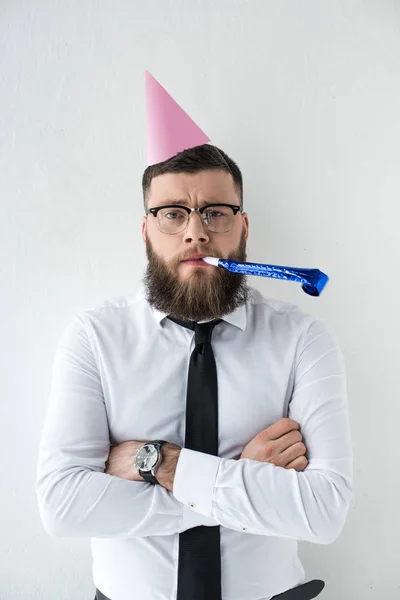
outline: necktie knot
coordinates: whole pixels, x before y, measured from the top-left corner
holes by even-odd
[[[221,322],[221,318],[216,320],[204,323],[197,323],[195,327],[195,346],[206,344],[204,343],[211,343],[211,339],[213,330],[216,325]]]

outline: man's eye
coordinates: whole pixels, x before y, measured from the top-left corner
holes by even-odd
[[[169,218],[167,219],[175,220],[175,219],[180,217],[183,218],[184,216],[182,213],[178,212],[169,212],[165,214],[165,217]]]

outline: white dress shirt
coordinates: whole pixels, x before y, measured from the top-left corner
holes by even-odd
[[[37,490],[40,513],[46,531],[53,536],[91,537],[94,584],[112,600],[176,600],[179,533],[196,526],[221,526],[222,600],[266,600],[307,580],[297,553],[297,539],[327,545],[340,536],[352,496],[353,461],[343,360],[336,340],[323,321],[301,311],[297,306],[264,296],[253,286],[247,303],[227,316],[213,331],[212,344],[217,366],[219,409],[219,457],[183,448],[180,454],[172,493],[159,485],[130,481],[103,473],[111,445],[131,440],[163,439],[184,447],[186,392],[190,356],[194,346],[194,332],[175,323],[147,303],[143,284],[134,295],[106,301],[102,306],[80,312],[65,329],[55,355],[50,398],[39,451]],[[233,460],[257,434],[286,415],[299,423],[308,454],[309,465],[302,473],[249,459]]]

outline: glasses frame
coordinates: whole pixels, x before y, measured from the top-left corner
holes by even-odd
[[[192,212],[199,212],[203,225],[206,229],[212,233],[218,234],[225,233],[229,233],[233,228],[233,223],[231,228],[227,231],[223,232],[214,232],[208,229],[208,227],[203,219],[203,212],[207,209],[217,206],[223,206],[231,208],[235,217],[238,212],[242,215],[244,212],[240,206],[231,204],[223,203],[217,203],[213,204],[206,205],[200,208],[192,208],[181,205],[173,204],[175,205],[165,205],[152,208],[145,211],[146,216],[150,213],[156,218],[159,210],[167,208],[180,208],[185,210],[188,214],[188,219],[186,224],[184,228],[178,232],[172,233],[167,233],[161,230],[158,224],[158,218],[157,221],[157,226],[159,230],[163,233],[167,235],[175,235],[183,232],[187,227],[189,223],[190,216]]]

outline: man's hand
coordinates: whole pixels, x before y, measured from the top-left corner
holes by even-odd
[[[307,450],[302,440],[299,424],[288,418],[282,418],[274,424],[257,434],[244,448],[239,459],[246,458],[262,462],[268,462],[280,467],[302,471],[307,467],[308,461],[305,455]]]
[[[132,481],[145,481],[139,474],[135,466],[135,457],[137,450],[147,441],[127,441],[112,447],[107,461],[105,473]],[[156,473],[156,477],[159,484],[166,488],[167,490],[172,491],[176,467],[181,449],[180,447],[170,443],[166,443],[161,446],[162,461]]]

